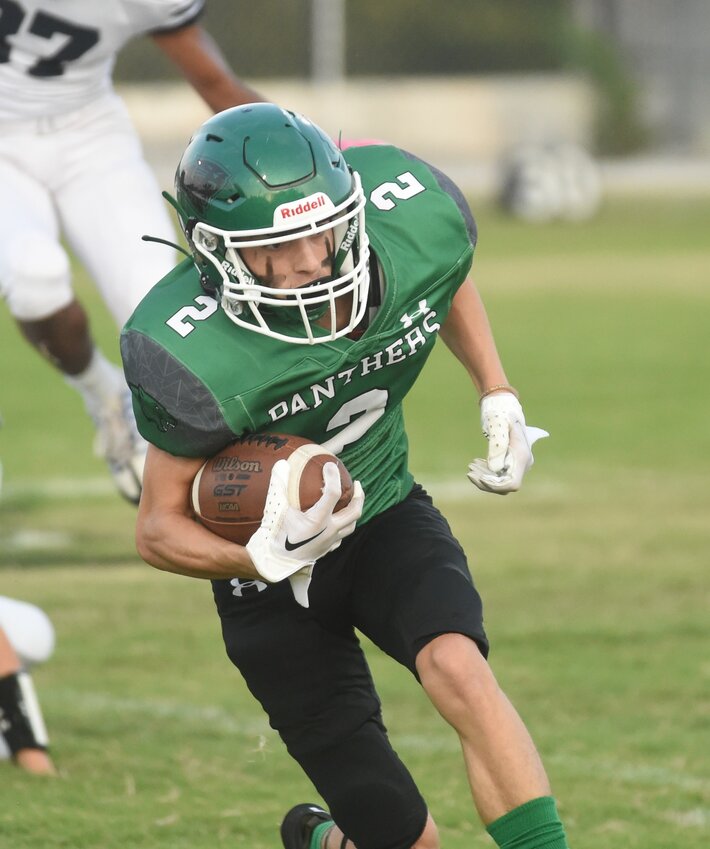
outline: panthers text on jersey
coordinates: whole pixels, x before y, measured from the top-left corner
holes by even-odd
[[[186,260],[148,293],[123,330],[121,344],[125,373],[133,394],[135,412],[141,435],[161,449],[180,456],[209,457],[243,432],[282,432],[298,434],[329,447],[340,456],[354,479],[360,480],[367,496],[361,523],[404,498],[412,487],[401,404],[425,363],[457,291],[469,271],[475,243],[475,226],[467,204],[456,187],[435,169],[395,147],[381,145],[348,149],[344,157],[361,176],[366,199],[366,228],[382,279],[381,302],[364,333],[357,340],[345,337],[312,345],[299,345],[281,341],[238,327],[223,313],[216,300],[203,291],[193,264]]]
[[[112,90],[111,75],[116,55],[127,41],[140,34],[178,29],[194,21],[201,14],[205,0],[3,0],[0,4],[0,122],[53,117],[82,107]]]

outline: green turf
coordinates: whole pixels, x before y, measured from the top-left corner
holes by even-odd
[[[483,208],[479,214],[481,241],[475,268],[511,378],[522,392],[529,422],[549,429],[553,437],[536,445],[537,463],[519,494],[499,499],[466,487],[464,465],[483,450],[475,400],[461,371],[445,350],[437,350],[407,409],[414,470],[432,488],[467,550],[485,601],[494,669],[534,734],[548,767],[574,849],[699,849],[708,845],[708,552],[710,445],[707,422],[710,200],[612,203],[596,221],[584,225],[522,226]],[[0,316],[0,409],[6,422],[0,438],[6,481],[0,512],[0,592],[37,602],[50,613],[59,634],[55,657],[35,673],[62,778],[57,781],[34,780],[1,763],[0,847],[16,849],[209,849],[277,847],[277,824],[288,805],[315,797],[224,656],[207,584],[159,573],[139,563],[133,549],[133,510],[104,487],[102,466],[90,453],[91,430],[74,396],[29,349],[24,349],[4,312]],[[419,782],[441,829],[443,849],[491,847],[473,812],[454,734],[437,717],[408,674],[368,646],[394,743]],[[110,339],[110,325],[83,281],[80,290],[91,300],[99,338]]]

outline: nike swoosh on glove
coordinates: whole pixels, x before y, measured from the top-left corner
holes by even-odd
[[[323,464],[324,485],[320,499],[305,512],[291,506],[288,497],[288,484],[291,468],[287,460],[280,460],[273,466],[261,525],[248,542],[246,548],[259,575],[269,582],[278,582],[301,570],[312,567],[319,558],[338,547],[343,539],[355,530],[355,525],[362,512],[364,496],[360,482],[354,482],[354,492],[350,503],[335,514],[333,510],[341,495],[340,475],[336,464],[331,462]]]
[[[521,405],[514,395],[508,392],[486,396],[481,403],[481,425],[488,442],[488,459],[476,459],[469,465],[468,478],[480,489],[487,492],[504,495],[520,489],[524,475],[534,462],[532,446],[538,439],[548,437],[550,433],[539,428],[527,426]]]

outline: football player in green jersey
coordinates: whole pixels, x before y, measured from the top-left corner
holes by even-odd
[[[197,129],[178,165],[174,204],[193,255],[150,291],[123,330],[121,352],[141,434],[150,442],[137,527],[138,550],[149,565],[183,575],[211,579],[227,653],[328,807],[301,803],[288,812],[280,829],[285,849],[438,849],[437,828],[411,776],[389,743],[376,690],[356,635],[359,630],[413,673],[441,714],[458,732],[477,812],[500,847],[566,849],[566,839],[540,758],[519,716],[499,688],[488,663],[481,602],[463,552],[442,515],[408,470],[402,403],[440,334],[469,374],[481,400],[482,424],[489,441],[488,457],[471,463],[468,476],[480,489],[502,494],[518,489],[532,461],[531,444],[542,432],[526,427],[523,411],[501,364],[482,302],[468,274],[476,238],[474,220],[460,191],[436,169],[395,147],[377,144],[340,151],[311,121],[270,104],[254,104],[221,112]],[[340,456],[357,482],[351,504],[334,514],[341,486],[333,463],[324,465],[323,498],[304,514],[288,505],[288,463],[275,464],[262,525],[244,547],[216,536],[194,521],[188,505],[191,482],[202,462],[238,436],[268,430],[298,434],[325,445]]]

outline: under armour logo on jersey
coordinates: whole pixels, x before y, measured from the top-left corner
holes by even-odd
[[[262,581],[250,579],[246,580],[235,578],[230,580],[230,582],[233,587],[232,594],[235,596],[240,598],[260,592],[268,588],[268,584]]]
[[[410,315],[406,313],[399,319],[405,328],[411,327],[415,319],[423,315],[426,315],[429,311],[426,299],[419,301],[419,309]]]

